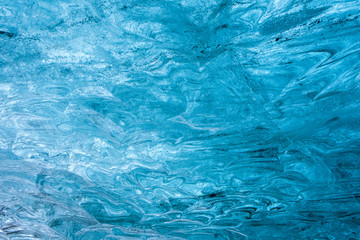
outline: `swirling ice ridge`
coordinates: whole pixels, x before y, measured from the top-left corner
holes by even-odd
[[[0,239],[306,239],[360,239],[360,2],[356,0],[135,0],[0,0]]]

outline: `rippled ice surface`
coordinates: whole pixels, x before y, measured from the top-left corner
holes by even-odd
[[[360,4],[358,0],[223,0],[144,1],[86,0],[0,0],[0,239],[301,239],[360,239],[360,218]]]

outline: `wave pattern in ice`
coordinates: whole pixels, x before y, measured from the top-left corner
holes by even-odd
[[[146,0],[0,0],[0,239],[298,239],[360,239],[360,223],[360,37],[359,0],[166,0],[162,1]]]

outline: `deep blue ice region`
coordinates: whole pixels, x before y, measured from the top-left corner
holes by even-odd
[[[360,2],[355,0],[61,0],[0,0],[0,239],[105,239],[109,240],[120,239],[283,239],[352,240],[360,238]]]

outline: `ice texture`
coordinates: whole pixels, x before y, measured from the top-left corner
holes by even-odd
[[[330,239],[349,240],[360,239],[360,1],[355,0],[78,0],[0,0],[0,239],[206,239]]]

